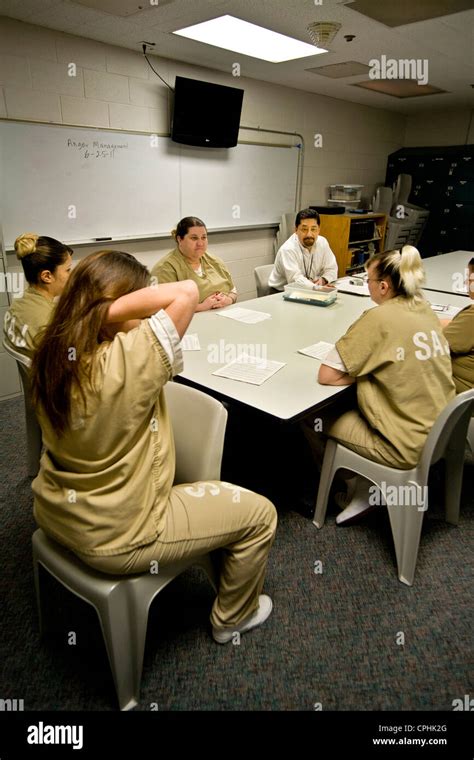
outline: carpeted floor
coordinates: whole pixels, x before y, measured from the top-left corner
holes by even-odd
[[[466,484],[472,483],[473,465],[466,462],[460,526],[454,527],[429,514],[425,519],[414,586],[409,589],[398,581],[393,547],[386,510],[378,509],[356,526],[335,529],[335,507],[330,507],[324,528],[319,531],[292,503],[291,477],[284,482],[277,462],[268,491],[278,495],[279,528],[269,562],[265,591],[274,599],[274,613],[262,627],[242,636],[240,645],[219,646],[210,638],[208,616],[213,598],[211,587],[199,570],[190,570],[167,588],[153,604],[149,622],[139,710],[157,709],[161,711],[262,710],[314,711],[317,702],[326,710],[452,710],[452,701],[472,692],[469,663],[472,638],[471,518],[474,499]],[[2,620],[0,698],[24,699],[25,710],[117,710],[115,693],[95,612],[44,574],[44,591],[56,609],[55,630],[40,641],[31,566],[32,496],[26,470],[23,407],[21,398],[0,403],[2,465],[1,469],[0,542]],[[272,452],[289,444],[287,434],[272,435]],[[271,451],[260,450],[260,457],[268,463],[258,471],[272,473]],[[233,459],[233,477],[240,470],[234,455],[226,460]],[[314,573],[316,561],[322,562],[322,572]]]

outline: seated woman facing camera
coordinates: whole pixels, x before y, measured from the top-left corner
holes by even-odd
[[[52,238],[30,233],[25,233],[17,238],[14,245],[17,257],[21,262],[26,280],[29,285],[21,298],[15,298],[4,319],[4,330],[7,341],[17,351],[31,357],[39,331],[48,323],[53,311],[56,297],[61,294],[71,270],[72,248]]]
[[[400,251],[396,250],[376,254],[367,262],[368,284],[371,297],[378,306],[364,312],[340,339],[321,365],[318,378],[320,383],[328,385],[348,385],[356,382],[358,409],[352,409],[339,416],[333,413],[323,417],[322,428],[326,435],[365,457],[393,468],[410,469],[417,465],[429,432],[439,414],[456,395],[452,374],[449,347],[438,318],[420,292],[425,275],[417,248],[406,246]],[[346,523],[372,508],[369,498],[369,481],[360,477],[350,477],[346,499],[339,506],[346,507],[336,520],[337,524]],[[318,447],[318,439],[314,431],[306,431],[314,452]]]
[[[275,508],[264,496],[221,481],[173,486],[176,453],[163,388],[182,368],[181,340],[195,311],[198,300],[197,285],[189,281],[149,287],[150,272],[130,254],[114,251],[101,251],[84,258],[73,271],[32,361],[32,392],[43,434],[44,450],[37,478],[32,482],[36,523],[47,533],[77,554],[83,562],[105,573],[129,574],[149,571],[152,560],[165,564],[221,548],[219,591],[210,615],[215,640],[220,643],[231,641],[234,632],[244,632],[262,623],[272,612],[271,598],[261,594],[268,554],[274,538],[277,519]]]
[[[199,295],[199,302],[195,311],[202,311],[221,308],[235,303],[237,299],[237,292],[230,273],[221,260],[207,252],[208,237],[205,224],[198,217],[185,217],[178,224],[172,234],[176,241],[176,248],[156,264],[152,270],[152,276],[156,278],[158,283],[167,283],[190,279],[197,284]]]

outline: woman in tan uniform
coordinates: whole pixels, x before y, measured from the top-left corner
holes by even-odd
[[[17,258],[21,261],[25,276],[29,286],[22,297],[14,300],[4,319],[4,330],[6,338],[13,348],[29,357],[32,355],[38,333],[48,322],[53,311],[55,299],[62,291],[71,271],[71,260],[73,249],[52,238],[31,233],[26,233],[16,238],[15,247]]]
[[[346,412],[338,417],[334,413],[323,420],[323,429],[327,435],[367,458],[394,468],[411,469],[417,464],[428,434],[438,415],[455,395],[449,348],[438,319],[420,291],[425,274],[419,253],[413,246],[377,254],[370,259],[367,266],[370,295],[378,306],[365,312],[337,342],[320,367],[318,381],[327,385],[348,385],[356,382],[358,408]],[[369,481],[357,476],[348,482],[347,506],[335,521],[339,524],[346,523],[369,509]]]
[[[453,376],[457,393],[474,388],[474,261],[474,257],[468,263],[468,289],[471,302],[464,308],[451,320],[443,320],[444,334],[449,344],[451,353]]]
[[[199,293],[199,302],[195,311],[202,311],[221,308],[235,303],[237,299],[237,292],[230,273],[221,260],[207,252],[207,230],[205,224],[198,217],[185,217],[178,224],[176,229],[171,232],[176,242],[176,248],[156,264],[152,270],[152,277],[156,277],[157,283],[167,283],[190,279],[196,283]]]
[[[152,560],[164,564],[222,548],[220,587],[211,615],[214,639],[221,644],[231,640],[234,631],[243,632],[263,622],[272,611],[271,598],[261,594],[268,554],[274,538],[277,520],[274,506],[265,498],[233,484],[214,482],[173,486],[175,467],[174,444],[163,391],[164,384],[182,370],[181,340],[195,311],[198,296],[196,285],[189,281],[149,287],[149,271],[130,254],[114,251],[101,251],[84,258],[73,271],[32,361],[32,388],[45,448],[37,478],[33,482],[35,519],[44,531],[76,553],[85,563],[105,573],[127,574],[148,571]]]

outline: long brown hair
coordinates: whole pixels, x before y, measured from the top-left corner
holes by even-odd
[[[35,406],[41,404],[58,437],[66,430],[71,421],[71,394],[74,387],[78,388],[85,407],[87,401],[81,384],[86,380],[91,386],[93,381],[94,359],[101,342],[108,339],[104,332],[106,315],[111,303],[118,298],[148,285],[150,276],[148,269],[130,254],[118,251],[104,250],[92,254],[83,259],[73,270],[60,297],[50,322],[41,337],[38,347],[33,356],[31,371],[31,381],[32,399]]]

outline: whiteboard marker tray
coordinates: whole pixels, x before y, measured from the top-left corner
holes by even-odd
[[[335,302],[337,297],[337,289],[323,286],[316,286],[312,289],[300,286],[288,285],[284,287],[283,300],[298,302],[318,306],[328,306]]]

